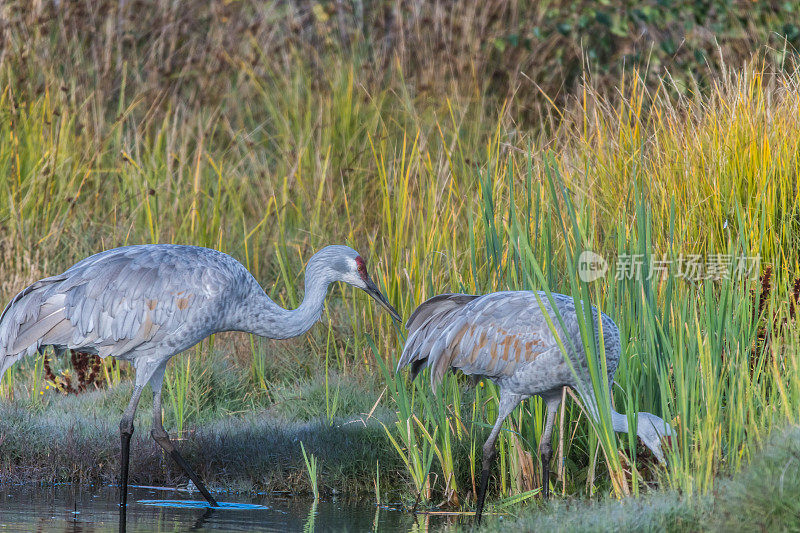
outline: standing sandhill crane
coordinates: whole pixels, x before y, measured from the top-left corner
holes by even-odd
[[[578,392],[590,416],[598,421],[599,411],[592,389],[587,359],[583,347],[573,297],[552,293],[552,305],[545,292],[518,291],[493,293],[481,296],[461,294],[443,294],[429,299],[416,309],[407,322],[408,337],[396,371],[410,364],[412,380],[425,366],[429,367],[433,390],[437,389],[448,369],[458,369],[467,375],[485,376],[497,384],[500,390],[499,411],[495,424],[483,448],[482,476],[477,499],[476,521],[480,523],[487,487],[490,467],[495,453],[495,442],[504,420],[521,401],[535,395],[542,397],[547,406],[547,418],[540,442],[543,496],[549,498],[549,465],[552,453],[551,438],[553,423],[560,400],[562,387],[569,386]],[[652,413],[639,412],[637,419],[637,434],[660,462],[665,462],[660,440],[675,435],[670,425]],[[618,365],[621,349],[618,329],[609,316],[602,314],[603,338],[607,362],[609,390]],[[615,432],[628,432],[628,418],[612,409],[611,418]],[[550,318],[569,357],[569,361],[565,358],[547,321],[545,314]],[[599,331],[597,308],[592,307],[595,331]],[[564,324],[563,330],[553,307],[559,312]]]
[[[133,394],[120,422],[121,448],[121,475],[120,504],[123,512],[126,504],[130,440],[134,429],[134,415],[143,389],[149,382],[154,396],[152,438],[177,462],[212,506],[218,506],[200,479],[177,451],[163,427],[161,416],[161,390],[166,365],[169,359],[216,332],[241,331],[275,339],[284,339],[301,335],[313,326],[321,316],[328,287],[333,282],[342,281],[362,289],[388,310],[394,319],[399,320],[399,315],[368,276],[365,263],[356,251],[346,246],[327,246],[310,258],[306,268],[305,294],[302,304],[295,310],[284,309],[271,300],[244,266],[230,256],[218,251],[201,247],[177,245],[143,245],[116,248],[88,257],[61,274],[37,281],[14,297],[0,316],[0,378],[15,361],[51,345],[58,351],[70,349],[123,359],[131,362],[136,372]]]

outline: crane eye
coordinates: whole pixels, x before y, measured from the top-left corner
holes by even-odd
[[[360,274],[364,275],[366,271],[366,267],[364,261],[360,256],[356,258],[357,270]]]

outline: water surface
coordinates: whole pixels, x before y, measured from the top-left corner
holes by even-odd
[[[208,510],[199,494],[165,490],[130,488],[126,520],[127,532],[220,531],[248,531],[271,532],[313,531],[440,531],[457,519],[451,516],[425,515],[414,516],[390,507],[377,507],[373,501],[326,500],[317,503],[303,498],[285,498],[222,493],[215,493],[215,497],[229,509]],[[0,531],[63,531],[83,533],[117,531],[120,526],[116,487],[84,487],[69,485],[0,485]]]

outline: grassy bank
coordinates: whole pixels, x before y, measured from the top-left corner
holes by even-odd
[[[337,393],[337,412],[326,418],[325,384],[317,374],[303,376],[297,367],[285,381],[273,375],[271,399],[252,394],[253,388],[244,390],[245,377],[231,372],[230,359],[218,351],[210,351],[193,362],[203,367],[201,388],[204,404],[186,407],[188,423],[179,431],[174,409],[167,409],[168,421],[181,451],[213,489],[248,491],[275,491],[306,495],[311,493],[311,481],[303,461],[300,442],[319,462],[318,482],[322,496],[375,494],[376,466],[381,465],[383,492],[400,490],[401,484],[390,482],[402,466],[395,453],[385,445],[385,433],[378,419],[388,416],[386,408],[374,405],[374,399],[364,395],[364,383],[353,376],[331,376],[328,383]],[[21,394],[17,400],[4,402],[0,410],[0,478],[1,482],[47,483],[52,482],[117,483],[119,459],[119,420],[133,387],[126,381],[116,386],[75,395],[63,395],[48,388],[35,404]],[[182,472],[150,437],[151,399],[145,395],[137,415],[131,463],[131,478],[136,484],[178,486],[186,483]],[[194,394],[187,401],[198,399]]]
[[[719,477],[733,474],[751,462],[774,428],[798,422],[800,387],[798,336],[800,214],[797,187],[800,146],[800,78],[783,55],[712,65],[691,89],[664,72],[621,70],[613,85],[575,84],[566,96],[541,91],[534,73],[507,92],[498,88],[486,69],[452,71],[435,87],[425,87],[425,70],[388,53],[381,62],[359,47],[342,47],[324,37],[336,18],[314,9],[301,13],[300,38],[284,34],[295,13],[259,12],[255,29],[229,25],[248,18],[218,5],[219,11],[179,13],[163,2],[143,29],[126,8],[109,1],[106,11],[22,13],[4,30],[9,47],[0,60],[0,290],[4,302],[27,284],[106,247],[147,242],[192,243],[224,250],[244,263],[279,304],[294,307],[302,297],[303,266],[314,250],[333,242],[350,243],[366,257],[373,277],[404,316],[425,299],[440,292],[539,288],[585,296],[615,319],[622,333],[623,355],[612,397],[620,412],[652,411],[674,424],[679,436],[667,470],[658,469],[630,436],[592,427],[576,403],[565,402],[555,434],[560,466],[551,482],[560,496],[635,495],[659,486],[698,495],[715,491]],[[370,491],[377,460],[407,504],[472,506],[480,446],[496,413],[496,391],[490,383],[471,389],[463,378],[448,377],[442,395],[434,398],[424,377],[414,385],[387,372],[397,360],[404,334],[361,293],[335,287],[321,325],[302,338],[277,344],[239,335],[218,336],[170,363],[165,386],[166,425],[178,434],[199,428],[183,445],[204,474],[241,486],[280,487],[271,459],[255,470],[237,471],[213,443],[230,416],[233,437],[280,427],[292,468],[302,469],[299,443],[293,440],[309,420],[337,425],[375,410],[379,426],[364,433],[363,458],[348,468],[343,455],[325,456],[349,432],[319,431],[321,468],[343,469],[327,483]],[[44,462],[55,479],[69,479],[73,470],[51,433],[85,432],[96,402],[109,404],[102,414],[106,462],[116,455],[115,412],[120,413],[131,371],[106,361],[100,370],[103,392],[56,400],[73,369],[53,360],[50,383],[41,357],[13,367],[0,385],[4,410],[0,455],[19,449],[19,459],[2,463],[12,479]],[[537,494],[540,467],[535,453],[545,408],[534,398],[513,413],[500,439],[490,498],[498,505]],[[687,276],[657,267],[697,255],[704,267],[711,256],[758,257],[757,269],[746,276]],[[590,285],[578,285],[573,261],[581,250],[594,250],[610,264],[609,274]],[[176,472],[146,443],[140,472],[147,480],[167,482]],[[642,274],[615,280],[620,257],[638,256]],[[75,478],[108,480],[116,468],[97,465]],[[27,450],[16,427],[37,431],[44,424],[38,446]],[[198,449],[216,449],[205,470]],[[146,436],[146,415],[136,435]],[[259,439],[243,436],[242,448]]]
[[[714,492],[701,496],[670,491],[622,500],[605,500],[588,503],[580,501],[559,501],[541,507],[535,506],[518,510],[516,518],[489,519],[485,529],[492,531],[524,530],[529,531],[545,528],[550,531],[720,531],[750,531],[759,530],[796,531],[800,525],[800,508],[796,496],[800,490],[800,432],[796,426],[780,431],[758,452],[752,464],[735,476],[721,480]]]

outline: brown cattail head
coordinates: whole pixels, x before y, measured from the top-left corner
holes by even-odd
[[[769,265],[767,265],[761,277],[761,291],[758,304],[758,315],[760,316],[762,313],[767,301],[768,301],[771,290],[771,279],[772,267]]]
[[[800,276],[794,282],[790,298],[790,304],[789,308],[790,312],[790,318],[794,319],[796,315],[796,309],[800,301]]]

